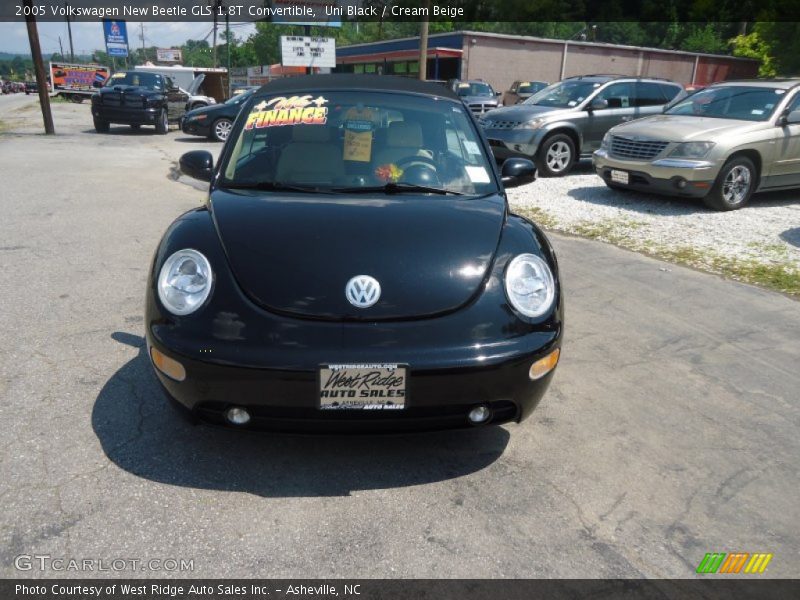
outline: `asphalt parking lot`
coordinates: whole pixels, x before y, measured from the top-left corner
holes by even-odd
[[[114,126],[106,136],[93,133],[88,105],[54,104],[57,137],[40,136],[41,120],[32,101],[0,99],[0,215],[0,416],[3,426],[0,442],[0,575],[4,577],[83,576],[87,573],[15,569],[19,554],[70,558],[193,559],[193,572],[158,572],[165,576],[230,577],[691,577],[706,552],[773,552],[766,577],[794,577],[800,566],[800,368],[800,303],[785,296],[665,263],[592,240],[552,234],[565,283],[567,328],[561,363],[551,388],[533,418],[520,425],[452,433],[398,436],[326,437],[255,435],[186,425],[163,402],[142,347],[145,273],[159,238],[173,218],[203,201],[203,193],[177,179],[176,160],[186,150],[221,146],[173,131],[166,136]],[[125,571],[124,576],[154,576],[153,572]]]

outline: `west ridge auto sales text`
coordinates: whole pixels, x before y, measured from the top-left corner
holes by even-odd
[[[327,584],[311,585],[288,585],[282,590],[256,584],[250,584],[245,586],[220,583],[215,585],[144,584],[140,585],[120,584],[98,585],[76,585],[64,584],[36,585],[16,584],[15,591],[16,596],[34,595],[71,596],[78,595],[99,597],[103,594],[109,595],[119,593],[128,596],[150,596],[174,597],[188,595],[208,596],[217,595],[225,597],[235,595],[251,595],[266,596],[275,593],[291,596],[297,595],[338,596],[342,590],[342,596],[361,595],[360,585],[344,585],[341,590],[335,586]]]

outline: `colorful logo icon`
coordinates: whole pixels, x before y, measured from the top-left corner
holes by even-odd
[[[738,552],[736,553],[706,553],[696,570],[697,574],[759,574],[764,572],[773,557],[771,553],[751,553]]]

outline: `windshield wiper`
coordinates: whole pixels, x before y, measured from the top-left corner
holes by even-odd
[[[288,184],[280,182],[266,181],[261,182],[224,182],[219,186],[230,189],[245,189],[275,191],[290,191],[306,193],[332,193],[330,189],[321,188],[314,186],[308,186],[296,184]]]
[[[451,194],[452,195],[464,195],[463,193],[436,187],[424,186],[402,182],[389,182],[384,185],[378,186],[349,187],[343,188],[333,188],[332,191],[340,193],[367,193],[382,192],[386,194],[411,193],[429,193],[443,195]]]

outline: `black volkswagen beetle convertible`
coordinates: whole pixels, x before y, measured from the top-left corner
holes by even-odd
[[[562,292],[553,248],[537,225],[510,213],[504,188],[534,180],[535,168],[529,160],[511,158],[498,169],[473,118],[458,96],[439,85],[387,76],[319,75],[272,81],[253,95],[239,114],[216,165],[207,151],[192,151],[180,158],[183,173],[211,182],[208,203],[179,217],[168,229],[156,251],[149,275],[146,304],[147,345],[156,375],[169,396],[196,420],[234,427],[285,430],[347,431],[457,428],[519,421],[530,415],[547,388],[558,362],[563,328]]]

